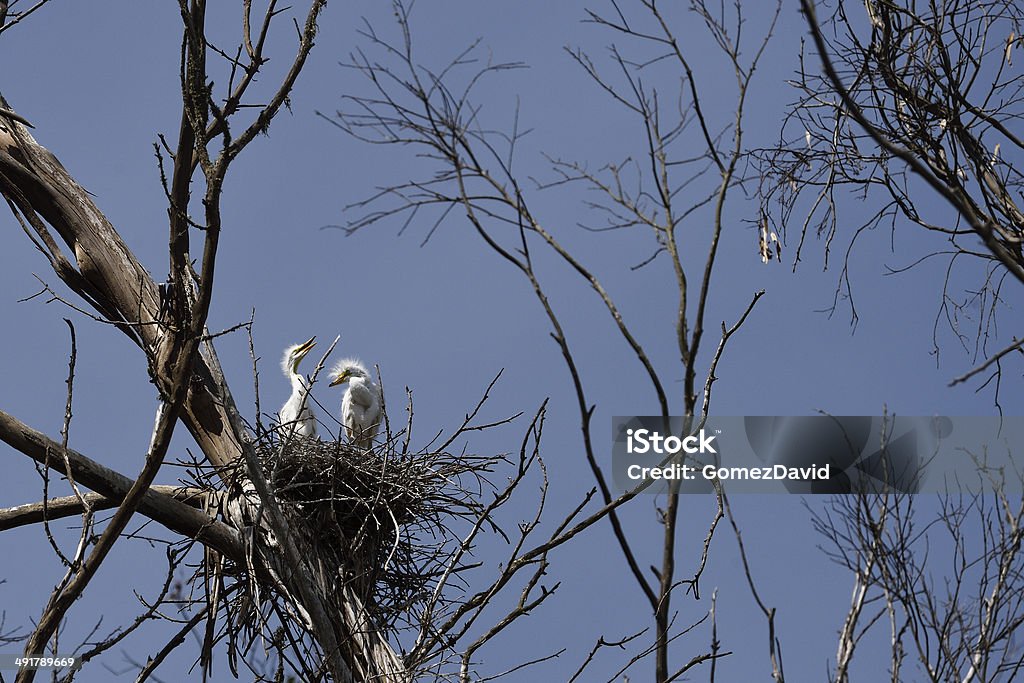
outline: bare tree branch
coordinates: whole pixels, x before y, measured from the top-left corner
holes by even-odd
[[[94,511],[99,511],[117,507],[120,501],[111,499],[100,493],[84,493],[86,494],[59,497],[36,503],[31,503],[0,509],[0,531],[38,523],[46,519],[52,521],[80,514],[88,507]],[[152,485],[149,490],[153,492],[163,494],[185,503],[190,503],[192,507],[202,507],[206,491],[201,488],[160,485]]]

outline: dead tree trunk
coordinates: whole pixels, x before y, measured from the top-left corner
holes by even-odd
[[[158,286],[79,182],[68,173],[57,157],[33,138],[22,119],[0,95],[0,188],[18,222],[63,282],[104,320],[114,324],[140,348],[166,411],[159,448],[151,448],[143,474],[136,481],[97,466],[7,415],[0,413],[0,438],[30,457],[54,448],[74,459],[75,478],[120,506],[115,520],[140,512],[254,570],[251,577],[293,604],[318,647],[322,661],[309,663],[336,681],[405,680],[404,665],[382,636],[366,628],[365,606],[353,597],[352,604],[335,604],[315,581],[303,549],[296,547],[284,518],[275,509],[273,493],[239,463],[253,461],[252,449],[204,323],[211,299],[220,223],[220,188],[229,165],[258,133],[264,131],[285,101],[311,49],[323,0],[311,0],[294,59],[277,89],[246,126],[228,127],[228,119],[243,109],[243,97],[266,59],[262,52],[267,31],[278,12],[272,2],[260,26],[251,22],[247,3],[240,47],[239,78],[232,77],[228,97],[216,105],[206,67],[205,2],[180,2],[184,33],[182,57],[182,126],[174,153],[173,175],[165,185],[168,194],[170,276],[167,283]],[[181,420],[222,479],[224,525],[203,512],[150,489],[177,418]],[[204,179],[201,272],[192,271],[188,234],[197,226],[187,214],[197,168]],[[269,511],[255,527],[256,540],[248,547],[239,526],[256,517],[253,506]],[[29,642],[30,655],[41,651],[51,634],[38,629]],[[58,621],[77,595],[60,596],[67,604],[54,614],[49,605],[44,615]],[[92,576],[76,577],[79,593]],[[87,558],[99,566],[106,552]],[[263,540],[269,528],[277,543]],[[25,672],[18,680],[30,681],[34,674]]]

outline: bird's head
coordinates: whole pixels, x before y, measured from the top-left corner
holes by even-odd
[[[359,378],[368,379],[369,375],[365,367],[361,362],[355,359],[344,359],[335,365],[331,372],[332,380],[329,386],[335,386],[347,382],[353,378]]]
[[[291,346],[286,349],[282,363],[282,368],[286,374],[298,374],[298,366],[304,358],[316,344],[315,336],[301,344]]]

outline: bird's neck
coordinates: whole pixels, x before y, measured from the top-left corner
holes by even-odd
[[[307,390],[307,383],[305,377],[299,373],[295,372],[290,374],[291,383],[293,390],[293,394],[297,392],[302,392]]]

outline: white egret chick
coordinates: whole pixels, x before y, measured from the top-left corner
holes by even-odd
[[[342,400],[341,413],[342,422],[350,443],[361,448],[368,448],[379,430],[381,414],[381,400],[380,389],[372,379],[364,366],[357,359],[344,359],[337,364],[332,371],[333,380],[329,386],[334,386],[348,382],[349,386]]]
[[[279,411],[279,420],[287,435],[306,437],[316,437],[316,421],[309,400],[309,390],[306,379],[298,370],[299,365],[316,343],[314,337],[301,344],[291,346],[286,349],[282,363],[284,374],[291,380],[292,392],[289,398]]]

